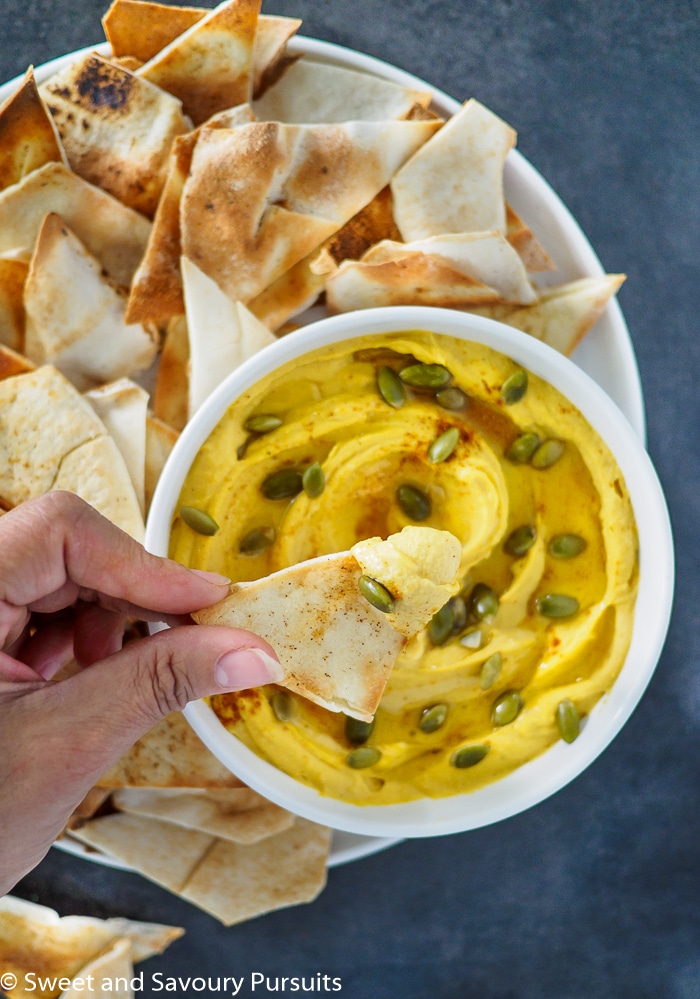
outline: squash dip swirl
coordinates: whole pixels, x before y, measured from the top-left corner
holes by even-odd
[[[171,534],[170,555],[184,564],[225,574],[235,581],[251,580],[318,555],[348,550],[361,539],[387,536],[416,523],[454,533],[462,544],[460,589],[400,654],[372,724],[350,720],[273,686],[211,698],[219,720],[257,754],[319,792],[351,803],[379,805],[461,793],[493,782],[542,753],[557,740],[574,741],[594,705],[609,691],[624,662],[631,638],[638,571],[637,531],[626,486],[612,454],[577,409],[551,386],[488,347],[425,331],[410,331],[351,339],[314,352],[273,372],[234,402],[197,455],[183,487]]]

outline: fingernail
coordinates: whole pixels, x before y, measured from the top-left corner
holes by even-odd
[[[216,573],[203,570],[193,569],[189,570],[200,578],[218,585],[230,585],[231,579],[223,575]]]
[[[264,684],[278,682],[283,679],[284,672],[279,662],[263,650],[256,648],[245,648],[230,651],[221,656],[215,667],[215,678],[221,687],[228,689],[242,689],[259,686]]]

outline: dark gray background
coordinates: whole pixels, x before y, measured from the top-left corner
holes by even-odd
[[[647,407],[649,447],[667,493],[677,545],[677,596],[670,634],[658,670],[638,710],[616,741],[585,774],[545,803],[503,824],[461,835],[407,844],[330,872],[328,888],[313,905],[282,911],[230,930],[135,875],[117,873],[53,852],[17,891],[66,912],[117,915],[182,924],[188,934],[163,957],[141,967],[170,974],[309,975],[319,972],[342,978],[342,995],[360,999],[539,999],[693,999],[700,996],[700,657],[699,575],[700,463],[699,210],[700,6],[696,0],[550,0],[450,0],[267,1],[263,12],[302,16],[304,33],[365,51],[414,73],[460,99],[474,95],[518,129],[520,149],[556,189],[587,233],[607,270],[629,275],[620,297],[638,357]],[[102,0],[3,0],[0,24],[0,77],[7,79],[28,66],[101,39]]]

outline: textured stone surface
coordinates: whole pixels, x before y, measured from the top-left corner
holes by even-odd
[[[459,98],[475,95],[519,130],[519,147],[559,193],[587,233],[607,269],[629,274],[620,296],[638,358],[646,401],[650,450],[667,493],[678,546],[678,595],[670,634],[659,668],[638,710],[612,746],[574,784],[534,809],[506,823],[465,835],[411,843],[331,872],[327,890],[314,905],[278,913],[229,931],[136,876],[109,871],[55,853],[21,884],[20,891],[66,911],[180,922],[188,935],[144,970],[174,975],[246,975],[257,971],[272,977],[324,973],[342,978],[342,995],[376,999],[541,999],[696,999],[700,994],[700,642],[698,526],[700,522],[699,301],[700,9],[696,0],[610,0],[519,0],[382,0],[266,2],[264,12],[303,16],[305,32],[389,60]],[[0,76],[7,78],[60,53],[99,40],[102,5],[98,0],[5,0],[0,35]]]

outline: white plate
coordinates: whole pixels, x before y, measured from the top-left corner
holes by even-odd
[[[511,150],[506,161],[504,182],[507,199],[549,252],[559,270],[546,280],[555,283],[604,274],[601,263],[576,221],[550,186],[517,150]],[[617,301],[613,300],[597,323],[574,353],[573,360],[599,384],[625,414],[641,440],[645,442],[645,418],[642,392],[636,360],[624,317]],[[383,61],[337,45],[298,35],[289,44],[290,53],[307,55],[317,61],[334,64],[366,72],[414,89],[433,92],[433,110],[447,118],[460,108],[459,102],[423,81]],[[335,832],[328,866],[338,866],[372,854],[398,843],[397,839],[361,836],[353,833]],[[34,69],[39,84],[87,51],[109,52],[109,47],[103,43],[59,57]],[[128,870],[125,865],[93,852],[89,852],[77,841],[66,838],[55,844],[61,850],[107,866]],[[19,77],[0,86],[0,102],[4,101],[22,81]]]

